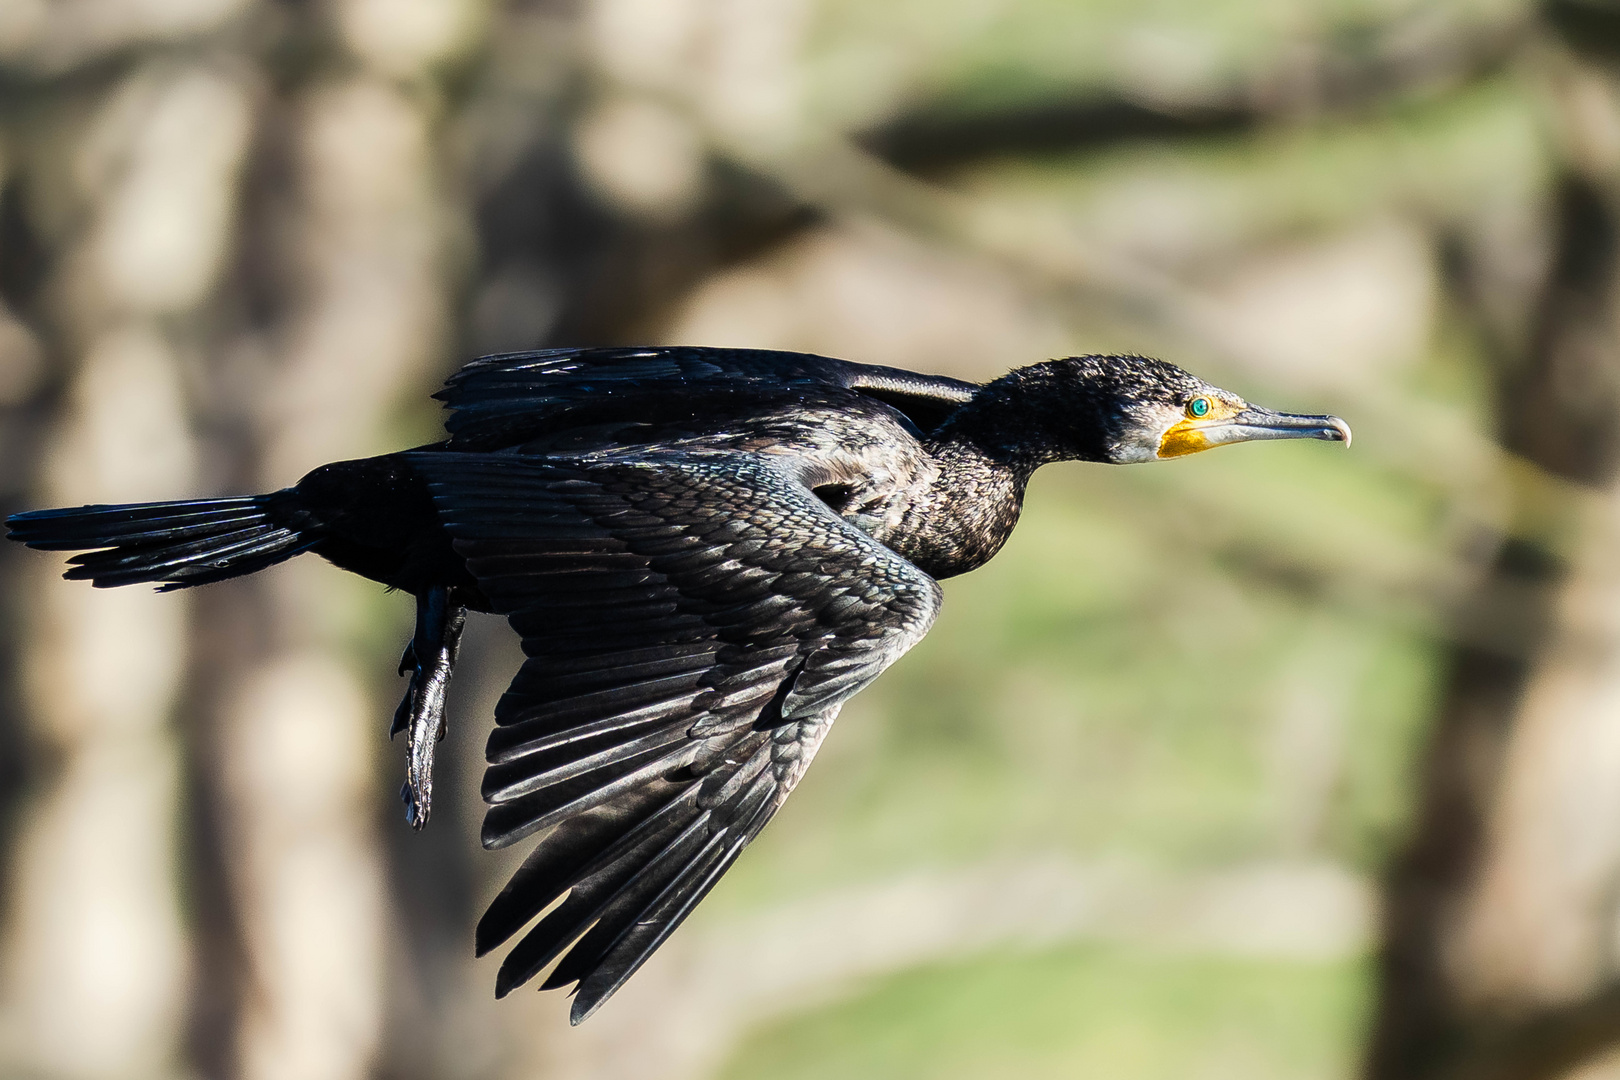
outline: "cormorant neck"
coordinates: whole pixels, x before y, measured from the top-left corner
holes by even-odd
[[[1066,460],[1108,462],[1117,420],[1110,405],[1115,398],[1093,380],[1077,376],[1073,364],[1054,361],[1018,369],[982,387],[972,400],[953,413],[928,439],[929,450],[938,456],[955,457],[965,452],[1007,469],[1024,481],[1041,465]]]

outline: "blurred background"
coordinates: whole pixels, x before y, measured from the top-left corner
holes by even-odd
[[[0,509],[271,490],[321,463],[432,441],[441,416],[426,394],[475,354],[548,345],[665,342],[800,349],[981,380],[1049,356],[1118,350],[1162,355],[1265,405],[1348,417],[1357,443],[1247,447],[1148,469],[1055,466],[1037,477],[1022,527],[994,564],[955,582],[932,636],[850,706],[796,797],[683,929],[600,1015],[571,1031],[560,994],[492,995],[496,958],[472,959],[472,924],[522,852],[484,853],[476,843],[482,738],[518,651],[501,621],[475,618],[457,679],[433,825],[413,835],[397,800],[404,747],[386,741],[411,602],[307,558],[248,579],[167,595],[62,584],[60,559],[0,546],[0,1076],[26,1078],[967,1078],[1508,1080],[1620,1078],[1620,3],[1584,0],[0,0]]]

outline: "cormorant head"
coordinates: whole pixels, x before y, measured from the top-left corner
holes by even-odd
[[[1052,433],[1064,432],[1058,456],[1121,464],[1180,457],[1222,445],[1247,441],[1306,438],[1350,443],[1350,427],[1340,417],[1276,412],[1247,402],[1238,395],[1208,383],[1170,363],[1138,356],[1077,356],[1022,368],[1006,378],[1021,385],[1014,395],[1031,414],[1026,418]]]

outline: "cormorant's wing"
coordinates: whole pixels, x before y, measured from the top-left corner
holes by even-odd
[[[490,356],[472,362],[453,375],[437,396],[452,412],[446,423],[452,450],[488,450],[510,447],[582,420],[668,420],[684,413],[702,416],[726,409],[745,413],[759,403],[789,400],[794,394],[832,388],[856,391],[899,409],[922,431],[931,430],[979,389],[974,383],[802,353],[678,346],[638,348],[567,348]]]
[[[501,847],[554,825],[480,921],[477,940],[480,955],[512,937],[552,903],[567,894],[505,957],[496,987],[502,995],[531,978],[574,943],[543,988],[579,983],[571,1017],[577,1024],[608,998],[672,932],[782,803],[803,773],[842,704],[924,636],[939,608],[939,586],[922,571],[835,515],[778,464],[743,453],[667,454],[587,460],[492,454],[418,453],[409,459],[427,480],[440,516],[484,594],[520,634],[528,658],[497,707],[483,792],[490,804],[482,836],[487,847]]]

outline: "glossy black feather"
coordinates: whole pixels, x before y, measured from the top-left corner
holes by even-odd
[[[546,878],[543,867],[513,892],[513,907],[494,938],[497,925],[490,923],[486,948],[497,945],[546,905],[534,906],[539,899],[552,899],[566,891],[568,897],[534,925],[508,954],[497,976],[498,997],[534,977],[597,922],[612,904],[632,888],[660,852],[708,811],[698,804],[698,788],[689,785],[674,795],[655,789],[655,801],[615,835],[584,868],[568,878]],[[551,839],[549,835],[536,852],[544,849]]]
[[[69,560],[71,567],[63,576],[73,580],[90,580],[97,588],[148,582],[161,583],[164,590],[193,586],[263,569],[316,545],[322,535],[289,504],[283,493],[264,496],[114,506],[100,505],[17,514],[7,520],[10,537],[40,550],[89,550]]]
[[[799,353],[689,347],[564,349],[484,357],[460,369],[437,396],[453,411],[446,424],[453,450],[493,450],[547,437],[558,440],[545,448],[566,454],[666,440],[671,429],[710,429],[727,416],[748,417],[828,389],[860,391],[906,415],[919,430],[931,430],[959,406],[970,400],[977,386],[953,379]],[[626,430],[625,417],[634,417],[638,430]]]

